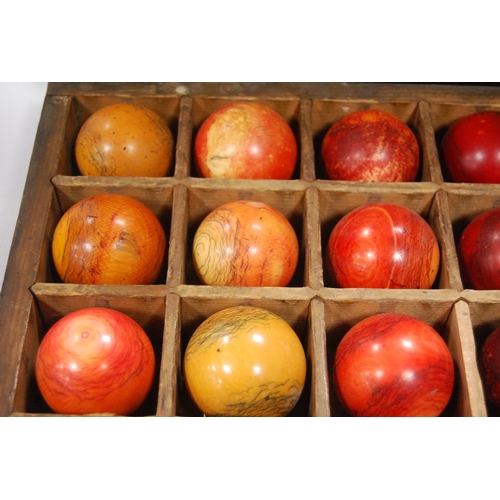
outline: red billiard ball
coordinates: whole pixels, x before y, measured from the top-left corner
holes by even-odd
[[[467,226],[460,237],[458,251],[464,285],[467,287],[471,286],[476,289],[481,290],[496,290],[500,289],[500,209],[492,209],[481,214],[471,221]]]
[[[404,314],[384,313],[366,318],[352,327],[342,339],[336,351],[333,369],[333,381],[338,398],[351,416],[439,416],[446,407],[450,399],[454,384],[454,367],[452,357],[446,344],[440,335],[428,324],[420,320]]]
[[[332,231],[328,242],[327,263],[331,277],[335,285],[343,287],[407,289],[408,288],[430,289],[438,273],[440,261],[439,245],[431,228],[421,216],[409,208],[391,203],[374,203],[362,206],[350,212],[339,221]]]

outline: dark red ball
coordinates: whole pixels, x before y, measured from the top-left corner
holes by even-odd
[[[420,215],[407,207],[391,203],[375,203],[362,206],[350,212],[340,220],[331,233],[328,243],[327,264],[333,282],[340,287],[355,288],[428,289],[433,285],[439,269],[440,255],[438,242],[430,226]]]
[[[321,151],[327,175],[331,180],[389,182],[410,182],[415,180],[418,173],[420,161],[420,152],[417,140],[409,126],[396,116],[381,110],[367,109],[348,114],[331,126],[323,140]]]
[[[486,397],[491,407],[491,411],[496,415],[500,414],[500,327],[497,327],[487,338],[484,343],[481,350],[482,375]]]
[[[480,290],[500,290],[500,208],[498,209],[492,209],[480,215],[470,222],[460,237],[458,251],[461,267],[463,280],[465,287],[470,287]]]
[[[500,112],[486,111],[471,114],[455,122],[448,130],[443,138],[442,145],[443,158],[450,176],[454,182],[486,183],[500,183]]]
[[[446,344],[439,334],[428,324],[420,320],[404,314],[384,313],[369,317],[355,325],[342,339],[336,351],[333,370],[333,383],[340,401],[351,416],[439,416],[449,403],[454,384],[454,366],[451,354]]]

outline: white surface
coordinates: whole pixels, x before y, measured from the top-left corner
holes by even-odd
[[[0,83],[0,283],[3,284],[6,267],[19,210],[40,116],[47,87],[47,83]]]

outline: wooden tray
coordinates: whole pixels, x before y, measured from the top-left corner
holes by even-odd
[[[343,334],[358,321],[377,312],[406,312],[427,322],[443,336],[451,351],[457,370],[455,390],[444,416],[488,416],[477,360],[477,351],[489,330],[500,323],[500,291],[482,292],[464,289],[458,264],[455,243],[467,221],[488,208],[500,205],[500,185],[453,184],[441,166],[438,150],[439,138],[455,119],[477,110],[500,109],[500,90],[494,87],[425,85],[354,84],[204,84],[200,83],[112,84],[57,84],[48,86],[0,300],[0,415],[53,415],[40,396],[34,378],[34,364],[40,340],[51,325],[68,312],[88,306],[108,306],[127,313],[141,324],[151,339],[159,361],[153,390],[136,414],[142,416],[199,416],[185,389],[181,374],[181,362],[186,343],[195,328],[209,315],[225,307],[238,304],[256,304],[278,313],[296,330],[307,352],[308,370],[305,390],[291,416],[345,416],[331,386],[331,367],[334,350]],[[49,248],[53,230],[63,212],[79,199],[100,192],[124,193],[140,200],[150,207],[161,220],[169,239],[168,262],[157,283],[147,286],[70,285],[61,283],[53,267]],[[431,290],[338,289],[332,286],[325,271],[323,255],[326,240],[335,223],[351,209],[372,201],[391,201],[414,209],[429,222],[439,241],[442,259],[438,279]],[[281,288],[239,288],[203,286],[198,280],[191,264],[190,246],[198,223],[216,206],[233,199],[263,200],[281,210],[293,225],[300,239],[300,264],[289,286]],[[300,155],[293,178],[288,181],[218,180],[197,178],[192,159],[192,143],[198,127],[212,111],[235,99],[262,102],[279,112],[290,124],[298,140]],[[160,179],[83,177],[78,174],[73,152],[76,134],[87,117],[101,107],[121,100],[144,104],[164,117],[173,131],[176,144],[175,166],[169,176]],[[329,125],[346,113],[365,108],[384,109],[403,119],[414,130],[423,152],[418,181],[410,183],[359,183],[326,180],[318,149]]]

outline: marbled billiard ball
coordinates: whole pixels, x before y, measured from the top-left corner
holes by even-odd
[[[298,239],[292,226],[285,216],[275,208],[262,202],[243,200],[226,203],[213,210],[201,223],[195,233],[192,250],[194,267],[199,278],[205,285],[271,287],[287,286],[293,277],[298,263],[299,247]]]

